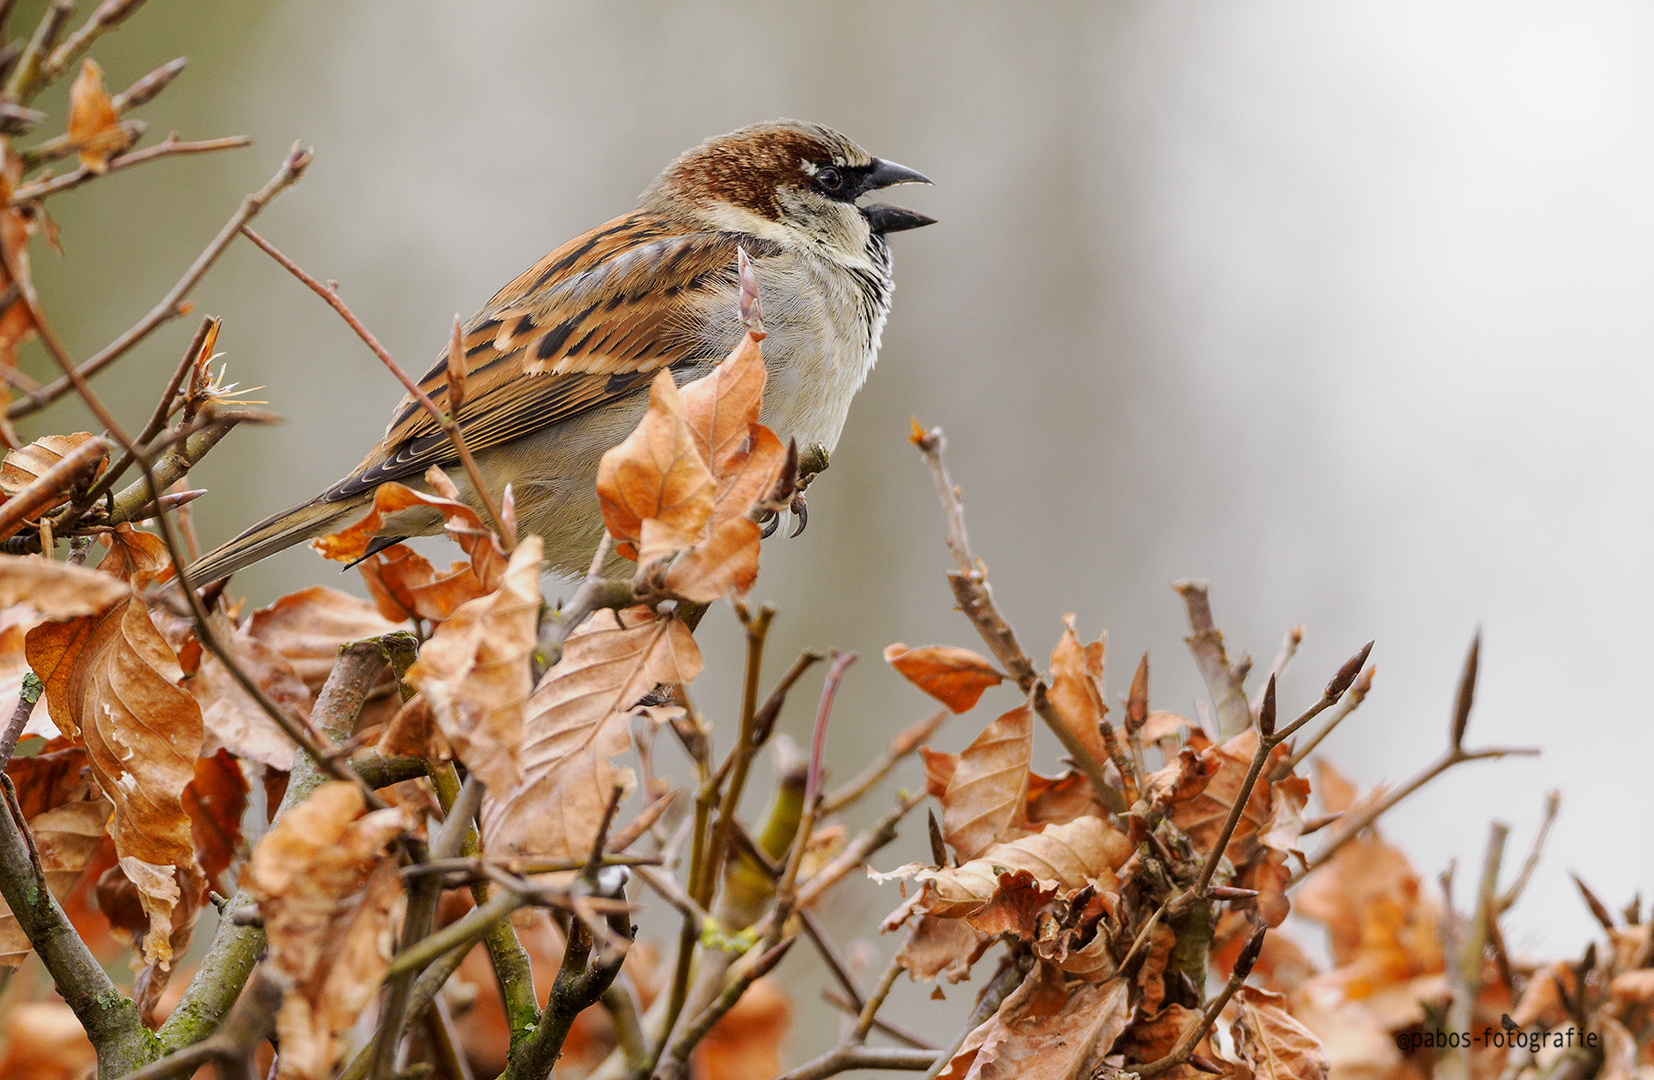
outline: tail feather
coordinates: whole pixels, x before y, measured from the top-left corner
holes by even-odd
[[[225,577],[293,545],[326,533],[353,517],[361,509],[359,501],[351,500],[329,503],[317,499],[299,505],[264,520],[197,560],[188,569],[189,579],[198,586]]]

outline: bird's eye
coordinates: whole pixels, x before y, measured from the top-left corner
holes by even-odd
[[[816,181],[824,189],[831,192],[839,190],[843,185],[843,178],[838,169],[829,166],[819,170],[816,175]]]

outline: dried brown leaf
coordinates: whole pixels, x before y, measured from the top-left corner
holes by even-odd
[[[1104,658],[1106,635],[1082,647],[1074,628],[1075,615],[1070,613],[1064,616],[1065,629],[1051,655],[1051,684],[1047,697],[1076,740],[1088,750],[1095,761],[1102,762],[1110,759],[1100,733],[1099,725],[1108,711],[1103,694]]]
[[[1237,1050],[1259,1080],[1325,1080],[1331,1068],[1319,1038],[1289,1013],[1286,997],[1250,986],[1242,986],[1234,999],[1239,1014],[1231,1029]]]
[[[515,547],[497,590],[460,606],[426,643],[405,677],[428,700],[445,736],[460,759],[494,791],[512,791],[523,779],[517,748],[522,740],[524,710],[531,688],[530,655],[534,651],[541,598],[538,585],[542,546],[540,536],[528,535]]]
[[[942,795],[944,836],[962,862],[973,858],[991,846],[1021,836],[1031,760],[1033,712],[1026,703],[992,721],[961,755]]]
[[[49,618],[60,619],[102,613],[131,592],[127,583],[105,573],[35,556],[0,556],[0,608],[26,602]]]
[[[330,587],[315,586],[284,596],[269,606],[255,611],[244,626],[248,636],[272,649],[293,667],[313,696],[319,691],[336,662],[340,645],[408,629],[381,616],[370,603]]]
[[[489,797],[484,807],[484,834],[493,851],[567,858],[588,854],[615,784],[630,785],[630,770],[618,771],[609,759],[630,747],[628,718],[634,706],[657,684],[690,682],[701,668],[701,656],[687,627],[674,617],[659,618],[643,606],[622,611],[600,610],[567,640],[560,662],[545,674],[529,700],[520,752],[525,782],[499,799]]]
[[[955,985],[968,978],[972,967],[994,941],[993,936],[977,930],[963,919],[946,918],[925,914],[918,919],[911,935],[896,958],[915,980],[934,982],[940,977]]]
[[[708,535],[672,562],[663,579],[662,588],[668,594],[697,603],[711,603],[731,595],[744,596],[751,588],[757,577],[761,532],[759,525],[743,516],[733,516],[714,523]]]
[[[197,672],[183,683],[201,709],[203,723],[211,738],[203,752],[210,753],[220,745],[236,755],[285,771],[291,770],[296,748],[290,738],[232,676],[215,654],[203,653]],[[240,667],[279,708],[302,724],[308,722],[313,704],[311,692],[292,664],[275,650],[249,634],[247,627],[239,627],[221,611],[215,611],[210,617],[219,641]]]
[[[372,506],[363,518],[341,530],[312,540],[309,545],[330,560],[351,563],[363,558],[377,536],[386,531],[393,535],[405,535],[440,517],[450,538],[456,541],[471,559],[473,572],[483,593],[498,588],[498,576],[503,572],[507,557],[503,546],[472,508],[459,500],[456,486],[439,468],[433,467],[423,477],[436,494],[426,494],[392,481],[376,488]]]
[[[25,642],[29,661],[44,683],[55,723],[85,744],[94,777],[115,808],[109,827],[123,871],[139,888],[152,927],[144,945],[148,957],[164,965],[168,960],[173,906],[182,898],[174,881],[174,869],[194,870],[194,852],[189,819],[180,798],[192,779],[205,735],[199,706],[175,684],[183,676],[174,653],[157,630],[142,600],[133,598],[103,614],[41,624],[30,631]]]
[[[330,1072],[337,1054],[336,1034],[350,1026],[375,993],[391,953],[393,912],[402,892],[394,860],[384,856],[386,844],[413,824],[406,811],[396,806],[366,813],[362,792],[351,784],[325,783],[279,821],[255,849],[246,880],[257,901],[269,943],[269,963],[294,983],[277,1016],[277,1033],[281,1041],[280,1076],[319,1080]]]
[[[1129,984],[1122,980],[1065,987],[1061,973],[1047,964],[1034,967],[1021,986],[1007,998],[996,1013],[970,1037],[941,1076],[947,1080],[1083,1080],[1095,1074],[1103,1056],[1130,1022]]]
[[[1188,835],[1198,851],[1207,852],[1216,841],[1244,782],[1257,747],[1258,731],[1252,727],[1204,753],[1203,771],[1210,772],[1210,779],[1196,795],[1174,805],[1171,814],[1173,822]],[[1259,845],[1258,835],[1273,819],[1270,785],[1259,783],[1250,791],[1245,808],[1225,849],[1226,856],[1237,866],[1249,861]],[[1264,775],[1287,751],[1284,744],[1277,747],[1264,767]]]
[[[412,617],[441,622],[465,603],[484,594],[470,560],[455,560],[447,571],[439,574],[434,565],[405,544],[396,544],[364,559],[358,567],[368,591],[381,615],[392,621],[404,621]]]
[[[987,689],[1004,681],[1005,677],[989,660],[967,649],[948,646],[933,646],[911,649],[901,643],[895,643],[884,649],[884,659],[909,681],[957,714],[972,709]]]
[[[107,171],[109,159],[125,147],[129,138],[121,127],[118,114],[105,87],[101,66],[94,59],[83,59],[81,70],[70,92],[69,138],[77,145],[81,166],[98,175]]]
[[[21,490],[41,477],[71,453],[95,438],[91,433],[81,432],[68,435],[48,435],[7,453],[0,463],[0,504],[18,494]],[[96,452],[96,465],[79,473],[75,480],[76,484],[88,484],[103,471],[108,455],[106,449]],[[66,487],[52,498],[39,504],[31,516],[38,517],[67,502],[70,489]],[[22,527],[21,520],[3,535],[9,535]]]
[[[716,487],[714,478],[700,454],[685,415],[680,395],[669,371],[662,370],[651,385],[648,411],[633,432],[620,444],[603,455],[596,483],[604,520],[620,554],[644,566],[694,545],[704,534],[714,506]],[[657,522],[649,545],[642,548],[644,521]]]

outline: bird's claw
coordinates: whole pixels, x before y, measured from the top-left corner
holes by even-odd
[[[775,510],[766,510],[759,520],[762,526],[761,539],[767,539],[776,532],[780,522],[779,515]]]
[[[808,513],[804,495],[801,491],[792,500],[789,506],[790,511],[797,519],[797,525],[789,535],[789,539],[799,536],[807,526]]]

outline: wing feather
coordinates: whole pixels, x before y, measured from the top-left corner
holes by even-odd
[[[754,259],[779,254],[779,249],[749,236],[716,232],[681,234],[651,214],[639,211],[617,219],[563,245],[505,287],[462,328],[462,347],[467,358],[467,393],[458,418],[473,451],[498,445],[643,389],[658,369],[703,362],[716,357],[698,333],[697,307],[713,292],[735,292],[736,246],[744,243]],[[421,474],[432,465],[450,465],[456,459],[445,435],[412,397],[404,395],[381,443],[349,476],[324,494],[328,502],[349,498],[386,481]],[[418,384],[440,409],[448,406],[446,349]]]

